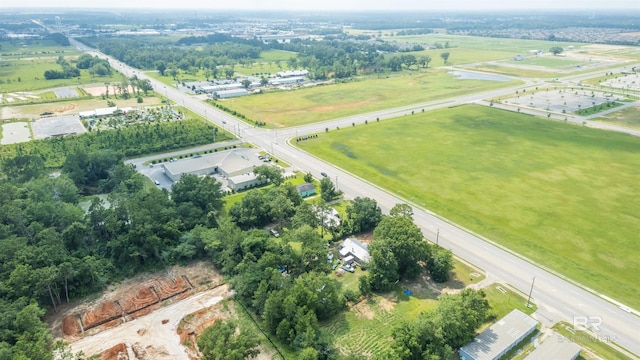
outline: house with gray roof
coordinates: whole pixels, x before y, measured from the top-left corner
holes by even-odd
[[[300,196],[304,198],[312,195],[316,194],[315,187],[313,184],[309,183],[305,183],[305,184],[298,185],[297,184],[296,189]]]

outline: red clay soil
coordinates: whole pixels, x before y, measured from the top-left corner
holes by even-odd
[[[85,330],[90,329],[94,327],[110,321],[122,316],[122,311],[119,305],[113,301],[109,301],[102,304],[100,308],[90,312],[85,313],[81,320]]]
[[[158,279],[157,282],[158,285],[156,289],[161,301],[172,297],[176,295],[184,292],[190,289],[190,285],[189,284],[184,277],[175,277],[171,283],[163,279]]]
[[[135,295],[129,297],[123,301],[119,301],[125,313],[129,314],[159,302],[159,298],[155,292],[151,287],[144,287],[139,290]]]
[[[148,314],[160,308],[161,304],[157,303],[153,304],[135,312],[128,314],[128,318],[131,320],[136,319],[140,317]]]
[[[129,359],[128,354],[125,343],[120,343],[109,349],[103,352],[100,356],[100,360],[118,360]]]
[[[79,319],[77,315],[73,314],[74,315],[68,315],[63,318],[62,327],[62,331],[64,335],[72,336],[80,333],[81,329],[78,323]]]

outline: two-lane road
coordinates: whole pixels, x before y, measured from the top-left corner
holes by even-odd
[[[422,208],[423,204],[414,207],[415,222],[429,239],[435,240],[437,231],[439,244],[450,249],[458,256],[484,269],[491,277],[512,285],[524,293],[528,293],[535,276],[533,298],[539,308],[538,313],[549,322],[564,320],[571,323],[576,316],[598,318],[602,320],[597,333],[598,337],[610,339],[635,354],[640,354],[640,318],[621,309],[598,294],[592,293],[554,273],[547,271],[527,260]],[[355,116],[327,122],[282,130],[273,130],[254,128],[186,94],[163,84],[117,61],[109,59],[115,68],[129,76],[135,74],[140,78],[149,79],[157,92],[184,106],[237,135],[245,141],[251,142],[268,151],[272,149],[275,155],[303,171],[308,171],[320,178],[320,172],[327,172],[341,190],[352,197],[369,197],[375,199],[383,210],[387,211],[397,203],[411,202],[375,186],[339,168],[291,146],[285,139],[309,133],[323,132],[325,128],[351,126],[352,122],[375,121],[376,116],[382,119],[424,108],[429,110],[461,103],[479,101],[487,97],[487,93],[467,95],[456,99],[442,100]],[[109,57],[82,46],[83,50],[105,58]],[[503,89],[502,94],[511,93],[511,89]],[[497,96],[500,91],[493,91],[491,96]]]

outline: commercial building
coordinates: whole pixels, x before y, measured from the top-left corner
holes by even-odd
[[[262,161],[259,160],[254,149],[233,149],[200,156],[182,159],[162,164],[166,176],[173,181],[178,181],[182,175],[186,174],[201,175],[211,175],[218,174],[226,178],[231,188],[235,190],[240,189],[235,187],[245,188],[250,184],[258,184],[251,181],[248,176],[252,176],[255,181],[256,177],[252,170],[257,166],[262,165]],[[248,175],[239,178],[235,178],[242,175]]]

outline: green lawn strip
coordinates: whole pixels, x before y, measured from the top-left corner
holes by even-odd
[[[578,359],[594,360],[605,359],[631,360],[632,359],[608,344],[611,339],[603,338],[596,338],[588,332],[574,330],[571,324],[564,322],[558,322],[552,328],[561,335],[581,346],[583,349]]]
[[[640,107],[636,106],[632,106],[591,120],[594,121],[627,127],[629,128],[640,129],[640,118],[638,115]]]
[[[494,283],[483,289],[490,304],[495,317],[495,319],[491,321],[489,325],[501,318],[505,316],[513,310],[517,309],[529,315],[533,314],[536,311],[537,307],[532,301],[529,307],[526,306],[527,296],[514,291],[506,285]]]
[[[547,56],[539,57],[529,57],[525,56],[525,59],[517,62],[513,60],[513,63],[519,64],[540,66],[545,67],[561,69],[567,69],[576,67],[578,65],[584,64],[589,62],[577,60],[573,58],[557,57],[556,56],[552,57]]]
[[[484,63],[482,64],[474,65],[468,68],[475,70],[494,73],[511,76],[525,77],[540,78],[554,78],[559,76],[559,72],[536,70],[526,68],[522,68],[495,64]]]
[[[316,139],[297,144],[302,148],[396,194],[438,213],[529,258],[633,307],[640,307],[640,292],[635,285],[635,275],[640,269],[640,261],[635,255],[640,249],[640,244],[634,240],[640,231],[640,204],[629,199],[640,198],[640,189],[634,186],[640,176],[638,168],[640,141],[632,136],[560,123],[480,106],[464,106],[403,117],[399,119],[323,133]]]
[[[374,111],[441,99],[515,85],[517,81],[503,82],[456,79],[445,70],[439,69],[428,69],[428,70],[405,72],[391,75],[387,78],[366,77],[353,82],[287,91],[270,91],[266,93],[224,101],[224,105],[243,114],[248,118],[266,122],[269,126],[281,127],[294,126]]]
[[[610,110],[617,107],[624,105],[624,104],[620,102],[612,101],[613,102],[609,102],[582,109],[575,111],[576,114],[582,116],[586,116],[595,114],[604,111]]]

